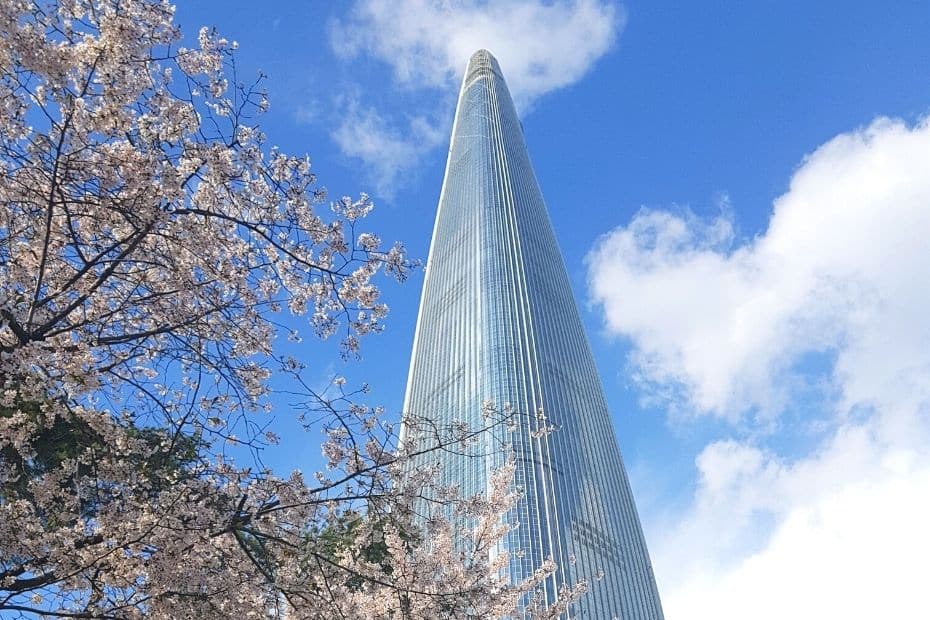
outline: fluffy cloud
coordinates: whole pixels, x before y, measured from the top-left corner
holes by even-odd
[[[930,393],[930,325],[924,313],[930,306],[928,246],[930,233],[930,127],[926,121],[913,129],[883,118],[863,130],[839,136],[812,153],[793,176],[788,192],[776,200],[768,231],[751,242],[734,248],[733,225],[727,214],[708,224],[691,215],[642,210],[631,223],[604,236],[589,257],[591,294],[603,308],[609,331],[631,337],[635,347],[634,363],[645,388],[678,387],[696,409],[731,417],[753,407],[769,411],[784,404],[783,380],[803,353],[837,353],[834,375],[844,390],[844,409],[879,398],[883,405],[909,394],[922,400]]]
[[[919,432],[923,443],[889,444],[881,440],[875,424],[843,427],[821,451],[792,463],[729,440],[709,445],[698,459],[701,480],[694,505],[685,519],[660,537],[662,543],[653,550],[668,619],[731,620],[750,618],[758,620],[841,618],[852,620],[879,618],[919,618],[926,608],[925,566],[930,547],[925,525],[930,521],[930,465],[926,452],[927,428]],[[760,539],[760,526],[772,531]]]
[[[508,0],[493,2],[466,0],[439,2],[432,0],[362,0],[357,2],[349,19],[335,24],[333,40],[337,49],[350,57],[363,50],[391,66],[398,81],[411,86],[444,88],[461,76],[466,61],[474,51],[486,47],[498,58],[515,99],[520,103],[527,103],[539,96],[578,81],[612,45],[624,22],[623,11],[612,3],[599,0]]]
[[[881,118],[865,128],[836,137],[805,158],[793,176],[788,191],[776,200],[767,231],[746,243],[736,239],[732,217],[726,213],[708,223],[689,213],[642,210],[631,223],[604,236],[588,256],[591,295],[604,312],[607,331],[628,338],[633,347],[629,362],[644,393],[698,416],[712,414],[752,431],[753,440],[725,438],[709,444],[697,458],[698,484],[693,502],[684,515],[670,515],[654,555],[670,618],[914,618],[925,605],[919,578],[930,547],[925,524],[930,517],[930,377],[930,120],[913,125]],[[818,397],[811,400],[810,382],[822,382]]]
[[[414,103],[416,122],[407,130],[410,105],[398,114],[383,107],[365,109],[346,101],[343,122],[333,137],[347,155],[359,158],[374,169],[380,191],[394,189],[396,162],[413,168],[419,156],[431,150],[447,136],[446,124],[432,119],[451,119],[452,101],[467,60],[474,51],[487,47],[498,59],[518,107],[525,108],[542,95],[577,82],[592,69],[596,61],[609,50],[626,21],[622,9],[613,2],[602,0],[504,0],[492,2],[473,0],[357,0],[344,18],[333,22],[330,28],[332,48],[347,61],[364,55],[389,66],[396,85],[407,90],[428,93]]]
[[[439,144],[445,136],[422,115],[406,118],[404,127],[398,127],[374,108],[361,106],[357,98],[347,98],[340,101],[342,112],[331,136],[345,155],[363,160],[368,166],[372,180],[382,195],[391,199],[399,178],[413,169],[421,156]]]

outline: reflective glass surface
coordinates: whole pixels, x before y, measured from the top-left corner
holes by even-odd
[[[573,298],[570,285],[526,147],[521,125],[496,59],[483,49],[471,57],[462,86],[427,268],[404,407],[406,413],[429,419],[441,428],[460,420],[477,429],[486,424],[481,414],[483,400],[513,407],[520,422],[515,429],[500,424],[484,434],[481,442],[461,454],[439,451],[423,455],[419,464],[442,461],[442,480],[459,485],[464,494],[484,491],[489,472],[504,463],[508,443],[516,454],[516,485],[525,492],[510,518],[518,523],[503,545],[513,553],[510,568],[514,580],[530,574],[549,556],[560,566],[545,593],[551,601],[560,585],[587,578],[589,590],[578,607],[581,618],[663,619],[662,611],[644,539],[598,375]],[[541,409],[557,431],[536,437],[537,411]],[[422,432],[408,425],[405,434]]]

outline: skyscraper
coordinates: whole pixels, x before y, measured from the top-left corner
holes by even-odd
[[[503,543],[513,554],[510,567],[512,579],[523,579],[551,557],[560,567],[545,593],[551,602],[559,586],[587,578],[590,588],[577,608],[585,619],[659,620],[663,616],[649,557],[601,386],[537,180],[528,156],[521,125],[497,61],[484,49],[471,58],[461,87],[425,278],[404,404],[405,415],[430,420],[440,427],[464,420],[472,428],[482,428],[482,404],[486,399],[524,414],[516,429],[497,426],[488,431],[486,440],[466,454],[438,451],[422,456],[423,460],[441,460],[443,481],[458,484],[465,494],[484,491],[489,472],[507,459],[500,443],[507,442],[516,454],[515,484],[525,491],[513,515],[519,524]],[[547,434],[534,433],[535,414],[540,408],[557,431]],[[423,432],[408,424],[404,434]]]

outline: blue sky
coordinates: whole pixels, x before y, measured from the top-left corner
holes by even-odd
[[[610,2],[605,0],[477,1],[357,0],[337,3],[188,2],[178,5],[177,21],[190,37],[205,23],[238,42],[240,74],[267,73],[271,109],[262,124],[270,142],[294,153],[309,152],[321,181],[334,196],[370,191],[378,206],[368,225],[386,241],[403,240],[413,256],[426,258],[461,72],[471,51],[484,46],[496,54],[522,112],[525,134],[598,363],[643,520],[668,618],[918,618],[930,540],[924,525],[930,518],[930,273],[926,239],[930,237],[930,8],[926,2]],[[386,332],[363,343],[363,360],[343,365],[331,348],[307,342],[300,353],[323,380],[337,373],[372,385],[372,398],[396,413],[401,404],[423,273],[416,273],[408,283],[384,290],[391,309]],[[289,432],[292,422],[277,419],[286,441],[267,460],[277,468],[315,469],[319,438]]]

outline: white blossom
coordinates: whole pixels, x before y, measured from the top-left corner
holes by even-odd
[[[516,498],[512,463],[493,475],[487,495],[461,498],[455,488],[439,489],[434,467],[410,467],[410,448],[400,448],[381,408],[363,404],[367,389],[353,393],[339,377],[320,394],[302,376],[309,363],[277,351],[278,313],[285,309],[324,338],[338,333],[343,354],[357,355],[365,336],[381,329],[388,307],[378,301],[384,276],[403,280],[413,265],[399,243],[381,251],[378,236],[356,229],[374,206],[367,194],[335,200],[329,211],[307,157],[294,157],[269,148],[253,118],[269,106],[260,81],[245,86],[231,80],[236,44],[203,27],[193,49],[180,48],[173,6],[162,0],[64,0],[50,4],[10,0],[0,3],[0,395],[0,609],[47,615],[140,618],[452,618],[510,616],[556,569],[550,562],[528,581],[511,584],[503,575],[507,554],[491,554],[507,531],[506,516]],[[260,462],[236,463],[225,449],[232,444],[258,452],[279,439],[268,426],[272,386],[284,382],[305,398],[303,419],[325,429],[326,471],[277,477]],[[415,516],[414,506],[428,489],[444,499],[424,520]],[[554,608],[536,607],[537,617],[557,617],[581,592],[575,584]],[[479,430],[460,427],[445,440],[465,442]],[[461,519],[474,524],[462,538]],[[549,429],[542,417],[534,428]]]

